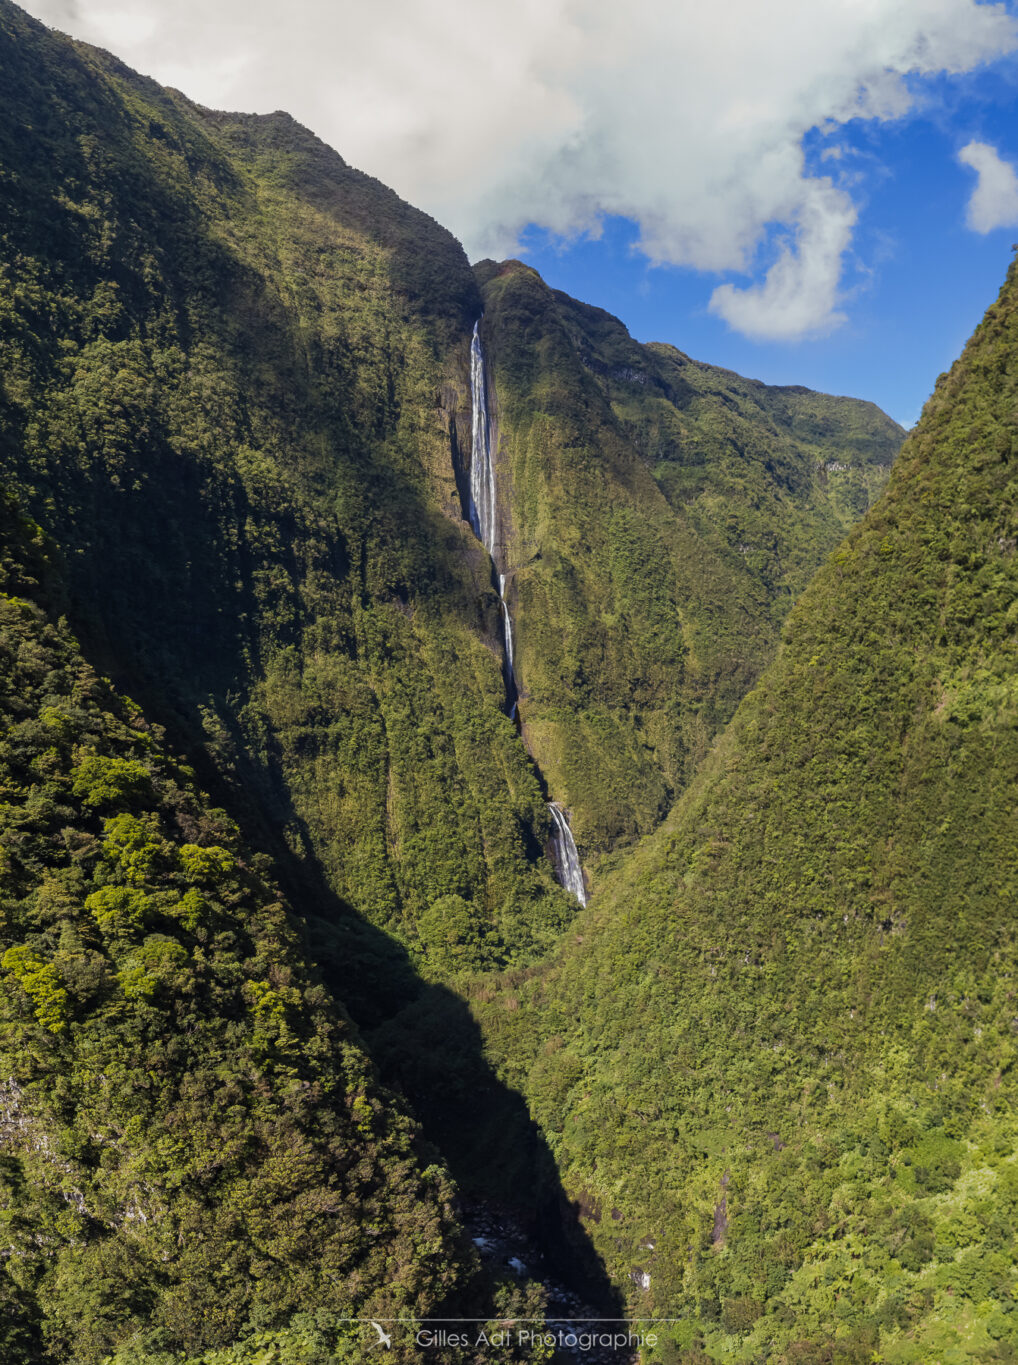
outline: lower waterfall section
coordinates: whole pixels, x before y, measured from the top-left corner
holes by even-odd
[[[514,660],[514,644],[512,622],[505,596],[506,578],[505,574],[499,573],[499,584],[500,612],[502,618],[505,666],[506,700],[507,710],[511,720],[518,721],[518,694],[515,675]]]
[[[498,539],[497,494],[487,390],[486,368],[478,321],[474,325],[470,349],[471,421],[472,440],[467,518],[475,534],[488,551],[498,576],[499,607],[502,624],[507,715],[519,726],[518,693],[515,671],[513,623],[506,598],[506,576],[497,562]],[[582,905],[586,905],[586,890],[578,851],[565,810],[557,802],[550,802],[548,808],[552,818],[552,860],[557,879]]]
[[[582,870],[575,841],[566,814],[558,803],[550,802],[548,807],[553,819],[553,839],[554,861],[558,878],[563,887],[575,895],[581,905],[586,905],[586,894]]]

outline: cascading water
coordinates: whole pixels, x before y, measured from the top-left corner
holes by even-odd
[[[502,619],[505,657],[507,702],[510,718],[514,720],[517,718],[517,705],[518,693],[516,683],[514,665],[514,642],[511,616],[505,596],[506,578],[505,574],[499,573],[500,610]]]
[[[490,423],[488,411],[485,365],[478,320],[473,329],[470,357],[470,375],[472,410],[472,442],[468,515],[472,528],[498,568],[497,544],[496,487]],[[582,869],[577,849],[565,811],[556,802],[551,802],[553,863],[559,883],[585,906],[586,896]],[[506,706],[510,718],[517,719],[517,688],[514,667],[514,642],[512,621],[505,595],[506,575],[498,570],[500,613],[502,622],[506,681]]]
[[[474,326],[471,344],[472,449],[471,454],[469,519],[473,530],[492,558],[496,562],[497,508],[496,491],[490,420],[488,413],[485,363],[478,322]],[[517,691],[514,670],[514,644],[511,618],[505,598],[506,575],[499,573],[499,599],[502,624],[506,678],[506,707],[510,718],[517,719]]]
[[[586,894],[582,869],[576,846],[566,814],[556,802],[550,802],[549,807],[553,820],[553,838],[554,860],[559,881],[563,887],[577,897],[582,905],[586,905]]]
[[[472,446],[470,480],[470,519],[474,532],[493,558],[495,553],[496,511],[495,482],[491,448],[491,435],[488,415],[484,359],[477,321],[474,325],[471,348]]]

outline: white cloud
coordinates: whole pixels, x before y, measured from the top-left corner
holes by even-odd
[[[737,289],[731,284],[722,285],[711,295],[710,308],[736,330],[754,339],[794,340],[810,334],[828,331],[844,321],[844,315],[836,311],[842,256],[849,243],[857,213],[849,197],[825,181],[815,180],[807,182],[811,189],[810,197],[800,211],[795,247],[783,246],[776,262],[768,270],[764,282],[746,289]]]
[[[978,178],[968,203],[966,218],[968,226],[975,231],[985,234],[996,228],[1018,224],[1018,177],[1013,166],[1001,158],[995,148],[985,143],[972,141],[959,151],[958,160],[976,171]]]
[[[528,222],[568,235],[595,230],[603,214],[625,214],[640,223],[640,247],[651,260],[713,272],[752,271],[775,225],[792,236],[762,282],[716,289],[711,307],[733,326],[759,337],[791,338],[836,324],[841,263],[856,215],[847,185],[807,173],[801,142],[811,128],[833,131],[848,120],[897,118],[912,106],[912,83],[937,72],[963,72],[1018,46],[1018,25],[1001,4],[962,0],[703,0],[376,0],[173,0],[76,0],[28,0],[33,13],[113,50],[142,71],[173,83],[204,104],[266,111],[285,107],[345,155],[454,229],[472,256],[510,254]]]

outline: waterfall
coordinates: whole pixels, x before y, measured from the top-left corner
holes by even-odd
[[[553,817],[553,840],[554,860],[559,881],[565,889],[575,895],[582,905],[586,905],[586,895],[582,871],[577,849],[566,814],[556,802],[551,802],[548,807]]]
[[[512,620],[505,597],[506,576],[500,572],[499,579],[500,613],[502,620],[506,677],[506,693],[510,719],[516,720],[518,707],[518,692],[515,675],[514,662],[514,646]]]
[[[470,351],[471,365],[470,374],[472,409],[472,446],[470,480],[470,522],[475,533],[493,558],[495,550],[496,518],[495,482],[491,446],[491,434],[487,406],[486,382],[484,359],[477,322],[474,326]]]
[[[497,502],[491,427],[488,411],[485,365],[478,320],[474,325],[470,353],[470,377],[472,412],[472,441],[468,517],[474,533],[485,547],[496,566],[504,650],[507,714],[517,721],[518,695],[514,664],[514,641],[512,621],[505,595],[506,575],[499,569],[496,558]],[[557,880],[585,906],[586,895],[579,856],[566,813],[557,803],[551,802],[548,807],[553,819],[553,861]]]
[[[510,674],[514,677],[514,645],[511,619],[505,599],[505,593],[506,575],[499,573],[499,589],[504,631],[504,636],[507,666]]]
[[[494,562],[496,557],[497,501],[490,421],[488,413],[485,362],[477,321],[474,326],[471,343],[470,362],[470,376],[472,411],[472,448],[471,452],[469,518],[474,533],[483,544]],[[514,645],[512,623],[505,597],[506,576],[499,572],[499,601],[502,624],[505,665],[506,708],[510,718],[517,719],[517,690],[514,669]]]

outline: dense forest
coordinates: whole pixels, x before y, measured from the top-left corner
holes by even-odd
[[[0,1122],[2,1355],[14,1365],[314,1365],[364,1358],[363,1318],[551,1318],[543,1276],[485,1258],[477,1211],[517,1224],[592,1313],[667,1318],[646,1361],[947,1362],[1018,1358],[1013,1020],[1015,495],[1011,480],[1018,279],[1013,276],[909,439],[873,404],[749,381],[662,345],[639,345],[611,315],[557,293],[520,261],[469,263],[454,237],[287,117],[212,113],[0,3],[0,459],[3,475],[0,619]],[[470,340],[478,323],[498,504],[491,556],[469,524],[476,438]],[[569,816],[589,904],[560,885],[549,801]],[[395,1334],[392,1358],[419,1359],[411,1334]],[[451,1345],[428,1359],[475,1359]]]
[[[295,917],[267,875],[269,859],[246,851],[235,823],[196,786],[194,773],[167,755],[161,732],[89,666],[53,605],[60,592],[41,532],[8,501],[2,507],[4,554],[0,618],[0,676],[6,729],[1,742],[4,990],[0,1000],[0,1123],[5,1251],[0,1334],[4,1360],[103,1360],[126,1340],[131,1361],[171,1342],[188,1354],[247,1335],[311,1357],[358,1360],[356,1333],[342,1321],[352,1313],[433,1312],[472,1271],[468,1245],[457,1226],[448,1177],[423,1148],[415,1128],[382,1091],[347,1018],[308,970]]]
[[[656,827],[776,647],[778,631],[792,600],[881,488],[904,433],[873,405],[794,389],[771,388],[695,362],[669,346],[638,346],[614,317],[549,290],[535,271],[516,262],[478,267],[484,301],[484,328],[494,369],[501,455],[505,465],[504,529],[508,598],[514,614],[525,737],[556,793],[572,811],[577,839],[589,858],[624,847]]]

